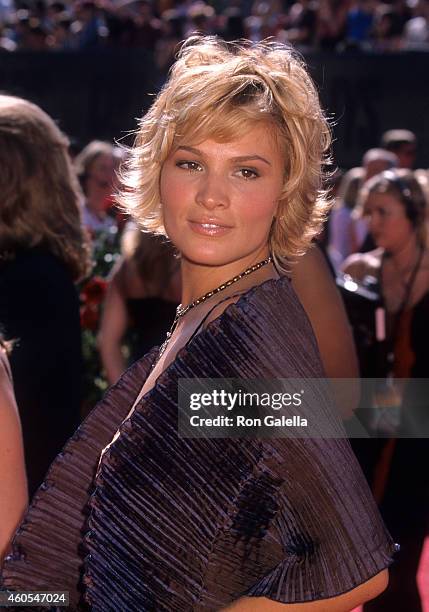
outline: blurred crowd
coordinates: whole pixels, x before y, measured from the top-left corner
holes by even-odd
[[[284,42],[290,42],[303,53],[313,50],[343,52],[359,50],[380,53],[429,49],[429,0],[260,0],[214,0],[210,2],[194,0],[0,0],[0,51],[77,51],[112,48],[139,48],[154,52],[158,69],[168,69],[172,62],[177,44],[191,33],[196,31],[207,34],[218,34],[229,40],[243,38],[258,40],[268,37]]]
[[[364,184],[375,176],[385,171],[396,169],[402,169],[413,170],[417,153],[417,139],[414,133],[408,130],[400,129],[385,131],[378,148],[371,148],[363,154],[361,166],[353,168],[345,172],[338,169],[333,178],[333,188],[335,196],[335,201],[326,230],[327,234],[326,242],[328,255],[330,262],[336,271],[342,270],[343,262],[352,254],[362,250],[366,251],[375,244],[371,239],[368,224],[365,217],[361,201],[361,194]],[[425,171],[421,170],[415,172],[417,179],[427,195],[428,181],[428,175]]]

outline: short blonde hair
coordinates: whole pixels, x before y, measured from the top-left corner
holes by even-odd
[[[74,280],[78,280],[87,274],[90,268],[90,252],[88,239],[83,229],[79,204],[80,192],[68,153],[68,141],[50,117],[37,106],[23,99],[6,95],[0,95],[0,251],[13,253],[19,249],[42,247],[60,259],[69,269]]]
[[[272,42],[252,43],[248,41],[226,42],[215,36],[191,36],[183,44],[167,81],[146,115],[141,119],[135,142],[121,170],[122,189],[118,195],[118,203],[129,212],[143,229],[164,234],[159,190],[159,179],[162,165],[173,149],[184,136],[198,143],[210,137],[219,141],[229,141],[246,133],[251,125],[260,122],[270,123],[285,159],[285,176],[278,214],[270,231],[270,250],[284,268],[298,256],[304,253],[312,240],[318,233],[330,205],[323,190],[324,164],[331,141],[329,125],[323,114],[316,89],[302,61],[290,47]]]

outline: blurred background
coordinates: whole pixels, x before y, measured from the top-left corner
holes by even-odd
[[[318,84],[324,107],[336,123],[334,148],[338,165],[346,168],[358,165],[365,150],[378,145],[382,132],[393,127],[409,128],[420,136],[416,167],[429,166],[429,130],[427,118],[429,86],[427,77],[429,40],[429,0],[306,0],[291,2],[286,0],[260,1],[242,0],[202,2],[163,0],[0,0],[0,89],[33,100],[59,121],[62,129],[71,137],[78,149],[94,138],[108,140],[123,138],[127,131],[135,128],[135,120],[151,103],[151,94],[159,89],[172,62],[177,43],[194,31],[218,34],[227,39],[246,38],[256,40],[268,37],[284,42],[289,41],[303,53]]]

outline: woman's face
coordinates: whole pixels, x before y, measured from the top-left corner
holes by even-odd
[[[90,165],[87,173],[86,184],[85,186],[88,199],[94,204],[97,204],[102,207],[105,205],[105,200],[108,199],[112,191],[112,187],[115,176],[115,160],[113,156],[105,153],[101,153],[95,158]]]
[[[406,243],[414,231],[412,224],[406,215],[404,204],[393,195],[386,193],[371,193],[368,197],[364,207],[364,214],[368,221],[369,225],[369,230],[373,237],[377,247],[381,247],[393,253],[401,249]]]
[[[235,263],[238,271],[267,256],[269,231],[276,211],[284,180],[284,160],[268,124],[261,124],[239,139],[224,143],[208,140],[198,143],[184,141],[169,155],[162,168],[160,182],[160,191],[165,229],[170,239],[185,259],[193,263],[208,266],[222,266]]]

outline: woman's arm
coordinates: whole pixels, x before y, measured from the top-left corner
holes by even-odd
[[[354,279],[360,283],[369,272],[369,267],[367,262],[360,252],[349,256],[343,263],[341,267],[342,272],[349,275]]]
[[[311,602],[291,604],[280,603],[264,597],[242,597],[231,605],[221,611],[223,612],[280,612],[283,610],[286,612],[349,612],[358,606],[376,597],[387,588],[388,582],[388,570],[385,569],[369,580],[350,591],[335,597]]]
[[[115,276],[114,275],[108,287],[105,299],[98,338],[98,344],[104,369],[105,369],[107,378],[110,384],[116,382],[126,369],[126,365],[121,346],[122,340],[128,325],[128,318],[125,301],[118,287]]]
[[[7,361],[2,348],[0,346],[0,472],[1,476],[0,481],[0,563],[7,552],[13,534],[22,517],[28,503],[28,497],[21,426],[10,377]]]
[[[307,252],[298,262],[292,271],[292,284],[311,322],[317,341],[323,365],[327,376],[332,379],[341,378],[348,378],[353,379],[359,377],[359,369],[352,332],[341,297],[322,254],[318,248],[314,247]],[[351,385],[342,385],[335,390],[337,401],[343,416],[350,416],[355,408],[359,399],[358,387]]]
[[[371,251],[363,253],[355,253],[349,256],[343,263],[341,267],[343,273],[348,274],[358,282],[362,282],[366,276],[378,277],[384,252],[380,247]]]

